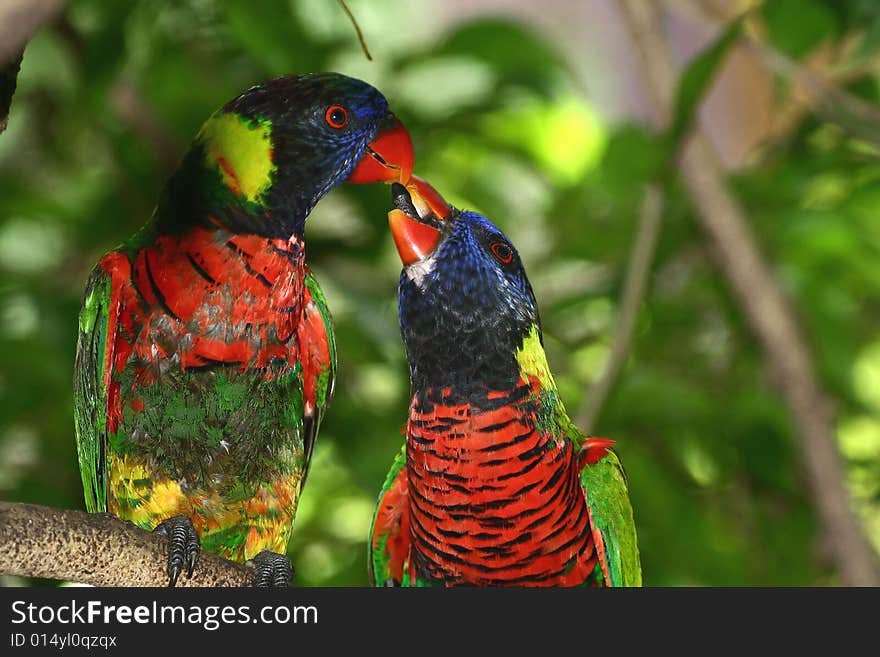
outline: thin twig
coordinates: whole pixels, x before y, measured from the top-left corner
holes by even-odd
[[[578,414],[576,423],[587,432],[591,432],[600,410],[626,361],[630,349],[635,326],[645,293],[660,232],[664,205],[664,193],[657,184],[649,184],[645,189],[640,210],[637,231],[626,273],[617,320],[615,324],[611,349],[600,376],[594,384],[587,389]]]
[[[361,46],[368,60],[372,61],[372,57],[368,49],[360,27],[356,19],[344,0],[338,0],[339,4],[348,16],[355,29]]]
[[[741,32],[741,42],[769,71],[790,83],[792,103],[782,114],[783,118],[778,118],[768,141],[772,143],[779,141],[779,135],[785,134],[799,124],[809,109],[826,121],[836,124],[854,136],[880,145],[880,107],[843,89],[839,85],[851,82],[859,76],[876,73],[876,68],[870,67],[877,62],[873,60],[858,67],[839,67],[839,71],[823,70],[794,60],[766,43],[755,29],[746,29]],[[666,5],[678,12],[696,17],[714,25],[723,24],[734,17],[729,7],[709,2],[691,2],[687,0],[664,0]],[[749,8],[746,13],[755,11]]]
[[[0,574],[78,582],[98,586],[167,586],[168,578],[165,566],[167,557],[167,538],[148,532],[108,514],[90,514],[80,511],[58,509],[36,505],[0,502]],[[251,586],[254,572],[245,565],[229,561],[202,550],[192,577],[181,575],[176,586],[191,587]]]
[[[800,65],[783,54],[768,47],[753,37],[747,37],[746,46],[759,57],[764,64],[776,74],[790,81],[795,97],[824,120],[838,125],[851,135],[880,146],[880,107],[844,91],[821,75]]]
[[[880,580],[877,559],[852,510],[844,481],[843,465],[836,446],[833,405],[820,388],[806,344],[793,314],[751,232],[744,210],[726,186],[717,155],[706,138],[697,130],[683,148],[679,166],[685,187],[697,210],[696,214],[712,247],[716,260],[764,353],[773,380],[788,405],[812,497],[843,584],[854,586],[879,586]],[[655,3],[644,0],[619,0],[622,11],[634,35],[655,34],[657,39],[635,39],[645,78],[654,101],[662,110],[670,95],[669,89],[662,86],[664,80],[674,79],[674,69],[668,45],[662,37],[662,18]]]

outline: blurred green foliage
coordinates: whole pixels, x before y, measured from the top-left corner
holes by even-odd
[[[26,50],[9,126],[0,145],[0,497],[75,509],[83,506],[73,438],[71,383],[77,313],[87,273],[100,255],[136,230],[149,216],[169,169],[208,114],[255,81],[281,73],[332,69],[369,80],[384,92],[415,138],[417,169],[454,203],[491,216],[518,245],[540,303],[549,357],[572,415],[606,359],[643,186],[660,168],[668,151],[661,138],[631,124],[610,125],[596,114],[565,58],[550,40],[525,26],[502,18],[480,18],[431,37],[429,2],[351,1],[375,60],[366,62],[348,21],[334,1],[178,0],[174,2],[74,0],[60,20],[38,32]],[[646,580],[649,585],[802,585],[834,583],[786,412],[766,377],[763,358],[714,264],[680,185],[670,176],[662,237],[628,363],[592,432],[614,437],[629,475]],[[774,145],[730,181],[810,339],[823,384],[837,402],[840,442],[855,503],[876,546],[880,544],[880,170],[876,147],[856,142],[837,128],[808,117],[784,142]],[[340,370],[335,400],[322,429],[290,548],[301,585],[366,585],[366,541],[374,500],[401,441],[408,396],[407,371],[398,334],[395,295],[399,263],[385,227],[388,188],[347,185],[322,201],[307,224],[308,257],[326,292],[338,331]],[[863,58],[880,49],[880,11],[872,0],[770,0],[762,11],[772,45],[795,58],[809,52],[822,40],[862,32]],[[878,101],[877,70],[851,88],[868,101]]]

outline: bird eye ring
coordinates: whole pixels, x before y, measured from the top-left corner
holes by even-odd
[[[337,129],[343,128],[348,123],[348,113],[342,106],[335,105],[328,108],[325,115],[325,119],[330,126]]]
[[[513,258],[513,253],[509,246],[503,242],[494,242],[490,247],[493,254],[498,260],[505,264],[509,264]]]

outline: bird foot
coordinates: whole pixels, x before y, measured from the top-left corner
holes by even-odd
[[[254,580],[253,585],[260,588],[281,587],[288,587],[294,575],[294,568],[289,558],[282,554],[265,549],[246,563],[254,569]]]
[[[191,577],[195,566],[198,561],[200,550],[200,539],[190,519],[182,514],[167,519],[157,526],[153,531],[167,537],[169,542],[167,569],[169,580],[168,587],[174,587],[182,570],[186,569],[187,577]]]

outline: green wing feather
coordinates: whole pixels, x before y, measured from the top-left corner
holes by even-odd
[[[308,473],[312,454],[320,425],[325,413],[329,407],[333,395],[337,365],[337,354],[334,330],[332,319],[326,299],[312,271],[307,269],[305,274],[304,285],[310,292],[312,300],[321,316],[326,334],[330,358],[329,368],[326,372],[326,376],[321,375],[316,391],[316,409],[313,418],[304,417],[303,425],[304,462],[301,489],[304,487]]]
[[[107,392],[105,382],[105,367],[108,344],[108,327],[111,308],[112,286],[111,277],[97,267],[92,273],[88,281],[79,318],[79,329],[74,376],[74,415],[80,471],[83,483],[86,509],[90,512],[107,512],[106,464],[107,434]]]
[[[406,448],[405,444],[396,457],[387,475],[378,497],[376,507],[372,519],[369,534],[370,547],[368,565],[370,580],[372,584],[382,586],[385,582],[394,579],[390,566],[392,556],[389,541],[398,526],[388,526],[377,528],[377,520],[381,515],[383,503],[387,495],[397,483],[398,476],[406,467]]]
[[[611,587],[623,587],[642,586],[642,577],[637,538],[632,509],[629,498],[625,474],[617,454],[608,448],[606,456],[593,465],[587,465],[581,470],[580,481],[586,495],[594,526],[602,534]]]
[[[319,406],[322,414],[329,406],[333,391],[333,386],[337,368],[337,352],[334,329],[332,319],[326,299],[313,272],[307,268],[305,275],[304,283],[310,294],[322,318],[326,332],[330,356],[330,368],[328,374],[328,380],[323,392],[323,405],[320,401],[321,391],[319,391]]]

